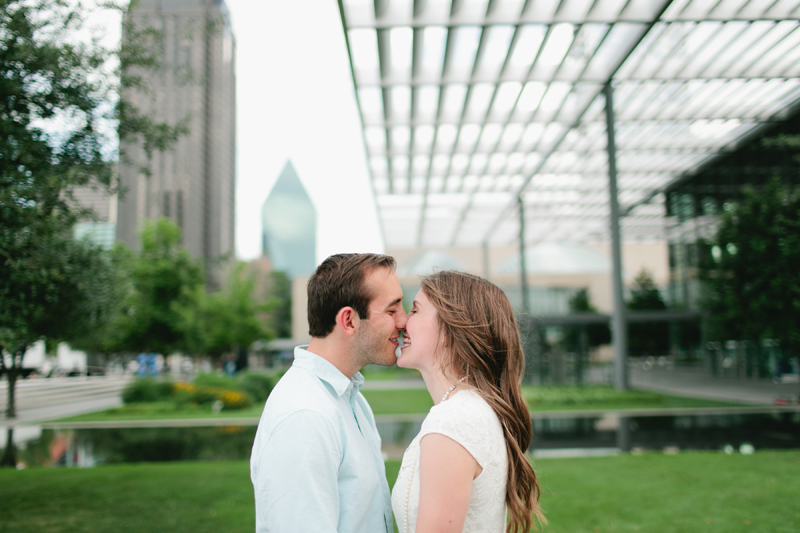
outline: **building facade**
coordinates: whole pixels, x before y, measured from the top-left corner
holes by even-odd
[[[262,246],[263,254],[269,257],[274,270],[283,271],[291,278],[306,277],[311,275],[317,266],[316,257],[316,239],[317,227],[316,210],[306,190],[300,180],[291,162],[287,161],[279,177],[262,208]]]
[[[716,237],[720,212],[729,209],[730,203],[742,200],[744,187],[759,188],[776,177],[788,184],[800,185],[800,151],[796,144],[800,134],[800,112],[796,111],[786,119],[763,129],[734,151],[724,155],[707,165],[697,173],[682,180],[666,189],[666,232],[669,245],[669,299],[673,307],[698,310],[702,296],[701,283],[698,276],[701,263],[712,260],[712,248],[710,244]]]
[[[210,283],[218,283],[222,262],[234,255],[235,185],[235,57],[236,45],[227,8],[223,0],[141,0],[126,17],[126,21],[138,28],[149,27],[159,31],[163,68],[156,72],[143,73],[149,91],[132,91],[124,96],[141,112],[171,124],[186,123],[188,130],[170,150],[153,153],[149,161],[140,146],[121,144],[121,151],[125,156],[120,165],[120,182],[124,192],[119,201],[116,237],[136,249],[139,245],[138,235],[147,219],[171,218],[182,230],[183,244],[192,255],[206,260]],[[130,38],[123,27],[123,40]],[[149,168],[149,177],[142,167]]]

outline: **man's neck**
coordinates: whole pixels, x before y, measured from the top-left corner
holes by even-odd
[[[326,338],[313,337],[309,343],[308,350],[328,361],[347,377],[350,378],[361,369],[358,366],[355,362],[348,345],[335,338],[335,333],[333,333]]]

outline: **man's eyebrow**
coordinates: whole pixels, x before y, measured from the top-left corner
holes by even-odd
[[[401,303],[402,299],[402,297],[401,297],[399,298],[398,298],[393,301],[386,306],[388,308],[395,306]]]

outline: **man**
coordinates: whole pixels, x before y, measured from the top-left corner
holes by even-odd
[[[405,327],[406,314],[402,306],[402,294],[392,257],[372,254],[340,254],[329,257],[315,271],[308,283],[308,316],[311,339],[309,347],[297,347],[293,364],[270,394],[259,424],[251,456],[251,478],[255,491],[257,532],[312,532],[371,533],[392,531],[391,499],[373,413],[360,390],[364,380],[359,370],[367,364],[394,365],[400,332]]]

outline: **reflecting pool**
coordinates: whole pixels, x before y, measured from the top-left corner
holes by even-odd
[[[743,445],[752,445],[756,450],[769,449],[800,448],[800,410],[776,410],[772,412],[750,412],[715,414],[687,414],[664,416],[627,416],[616,413],[600,413],[589,416],[570,416],[566,414],[532,417],[534,436],[529,451],[535,456],[591,455],[641,451],[720,450],[728,447],[737,450]],[[165,461],[245,460],[249,458],[256,425],[218,425],[206,427],[166,427],[64,428],[35,426],[16,429],[27,435],[26,441],[18,445],[18,461],[28,466],[68,466],[89,467],[102,464]],[[383,451],[386,458],[398,459],[419,430],[424,416],[378,416],[376,421],[383,443]]]

